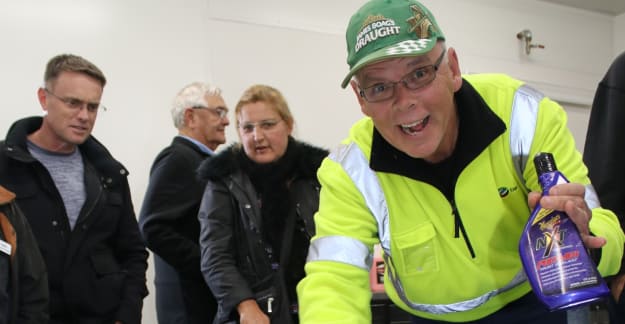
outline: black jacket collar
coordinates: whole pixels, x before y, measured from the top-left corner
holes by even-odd
[[[185,137],[181,136],[175,136],[172,140],[171,146],[172,145],[179,145],[184,146],[204,156],[209,156],[212,154],[209,154],[201,149],[198,145],[193,142]]]
[[[95,168],[100,173],[108,178],[117,179],[121,176],[125,179],[128,175],[128,171],[121,163],[114,159],[108,150],[94,137],[90,135],[85,142],[78,146],[83,155]],[[7,150],[7,154],[18,160],[25,162],[31,162],[35,159],[28,153],[27,146],[27,136],[41,127],[43,121],[42,117],[35,116],[21,119],[13,123],[8,132],[6,137],[4,150]]]
[[[200,178],[207,180],[216,180],[227,176],[242,170],[243,149],[240,143],[235,143],[208,159],[202,162],[198,170]],[[289,146],[294,146],[289,149],[296,149],[294,164],[296,164],[294,171],[297,175],[308,177],[316,177],[316,172],[321,162],[328,154],[326,150],[289,138]]]
[[[506,128],[505,124],[489,107],[480,95],[467,81],[463,80],[461,88],[455,93],[454,97],[459,117],[459,130],[458,139],[455,150],[449,158],[437,164],[431,164],[421,159],[415,159],[396,149],[385,140],[374,127],[373,133],[370,166],[375,171],[397,174],[432,184],[440,188],[449,185],[448,181],[441,182],[440,175],[450,172],[452,183],[466,166],[489,146],[491,142],[505,132]]]

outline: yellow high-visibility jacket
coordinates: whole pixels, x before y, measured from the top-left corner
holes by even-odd
[[[610,211],[601,208],[587,176],[587,172],[567,125],[565,112],[560,106],[519,81],[503,75],[465,75],[463,85],[455,95],[460,121],[459,141],[454,154],[455,165],[434,172],[422,161],[410,158],[392,147],[375,131],[371,120],[367,117],[353,125],[348,138],[323,163],[317,174],[322,185],[319,210],[315,216],[316,234],[311,243],[305,277],[298,286],[301,323],[371,323],[369,273],[373,244],[380,243],[385,255],[385,290],[392,301],[406,311],[421,317],[456,322],[476,320],[493,313],[531,291],[521,265],[517,244],[530,213],[526,197],[529,191],[541,191],[532,159],[538,152],[552,152],[560,170],[570,181],[587,185],[586,200],[593,213],[590,228],[593,235],[605,237],[608,243],[603,247],[598,268],[602,275],[611,275],[619,270],[625,238],[615,215]],[[442,180],[432,174],[444,174],[447,169],[451,180]]]

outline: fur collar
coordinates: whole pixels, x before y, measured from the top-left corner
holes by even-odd
[[[203,180],[218,180],[241,170],[243,161],[243,146],[239,143],[234,143],[224,150],[209,158],[202,162],[198,170],[198,176]],[[316,177],[316,173],[322,161],[329,153],[327,150],[296,140],[291,137],[289,139],[289,149],[294,149],[296,153],[294,172],[296,176],[309,177]]]

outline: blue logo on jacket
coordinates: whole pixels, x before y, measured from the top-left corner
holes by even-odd
[[[505,187],[501,187],[497,189],[499,190],[498,191],[499,195],[501,198],[505,198],[507,196],[511,193],[517,190],[517,187],[513,187],[509,188]]]

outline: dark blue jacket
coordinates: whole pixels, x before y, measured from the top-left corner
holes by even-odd
[[[202,161],[209,157],[208,153],[202,151],[197,145],[182,137],[176,136],[170,145],[162,150],[155,159],[150,171],[150,179],[139,217],[139,222],[146,244],[153,252],[178,271],[181,290],[186,308],[187,314],[192,323],[211,323],[216,313],[217,307],[216,301],[204,280],[200,270],[200,249],[198,241],[200,230],[200,225],[197,217],[206,181],[199,180],[196,175],[196,170]]]

